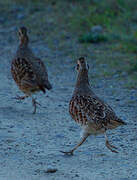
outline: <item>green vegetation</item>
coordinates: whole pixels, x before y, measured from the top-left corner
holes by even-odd
[[[33,34],[33,41],[38,39],[45,42],[48,47],[54,50],[62,51],[64,56],[68,57],[75,60],[79,56],[84,55],[88,56],[88,59],[94,59],[95,68],[97,69],[95,73],[90,76],[94,77],[103,78],[110,78],[118,74],[118,80],[124,81],[124,86],[130,88],[137,88],[137,10],[137,0],[69,0],[65,1],[61,0],[56,1],[54,0],[45,0],[41,1],[37,0],[31,0],[27,1],[23,0],[6,0],[0,2],[0,7],[1,17],[5,18],[4,22],[0,24],[0,27],[9,27],[25,25],[31,30],[31,37]],[[103,29],[103,34],[93,35],[90,29],[96,25],[100,25]]]
[[[82,43],[93,43],[104,42],[108,40],[107,36],[106,36],[102,34],[95,34],[90,32],[90,33],[85,34],[79,37],[79,42]]]
[[[120,41],[121,47],[121,49],[134,53],[137,52],[137,45],[136,47],[137,39],[137,29],[136,31],[137,23],[137,15],[136,10],[137,4],[137,0],[131,0],[133,1],[127,0],[100,0],[102,1],[97,0],[94,0],[90,1],[85,1],[85,7],[80,6],[79,11],[76,9],[74,15],[73,13],[72,22],[73,26],[78,30],[82,29],[81,33],[87,33],[87,31],[90,31],[91,27],[95,25],[102,25],[107,33],[107,34],[110,38],[112,36],[111,40],[115,41],[114,37],[118,37],[118,38],[121,42]]]

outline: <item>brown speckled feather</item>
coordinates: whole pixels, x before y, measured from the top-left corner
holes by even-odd
[[[49,91],[52,87],[49,81],[48,80],[48,74],[45,65],[42,61],[42,60],[36,57],[33,53],[31,49],[28,45],[29,44],[29,40],[26,27],[21,27],[18,32],[20,44],[19,45],[14,58],[13,59],[11,63],[11,72],[12,76],[20,90],[26,95],[24,96],[15,98],[22,100],[30,96],[34,93],[38,91],[43,91],[41,92],[45,93],[47,88]],[[40,105],[32,96],[32,103],[34,107],[34,109],[33,113],[36,113],[36,105]]]
[[[41,88],[38,85],[36,75],[33,70],[32,65],[24,58],[17,58],[13,59],[11,66],[11,72],[14,79],[18,86],[24,93],[29,94],[33,92],[37,91]]]
[[[79,95],[72,97],[72,98],[69,105],[69,111],[73,119],[78,123],[82,125],[86,125],[87,121],[94,123],[101,128],[102,127],[106,126],[106,128],[109,123],[110,125],[112,120],[116,120],[118,119],[111,107],[110,107],[106,104],[102,103],[104,102],[98,99],[94,98],[93,98],[90,96],[80,96]]]
[[[32,62],[33,66],[33,69],[35,72],[37,80],[38,83],[39,81],[39,85],[43,86],[43,88],[45,88],[49,90],[52,88],[51,85],[48,80],[48,75],[47,70],[45,65],[41,59],[37,58],[34,57],[35,61],[35,63]]]
[[[87,123],[94,124],[97,128],[101,128],[112,129],[117,127],[118,125],[123,124],[124,124],[124,122],[118,118],[112,108],[94,94],[94,93],[91,89],[88,78],[88,70],[87,70],[85,62],[85,60],[83,64],[82,65],[82,61],[80,61],[80,66],[82,66],[82,68],[83,69],[79,70],[76,84],[74,92],[71,101],[70,99],[69,110],[70,114],[75,121],[81,125],[86,125]]]
[[[20,44],[17,50],[15,57],[12,61],[11,66],[11,72],[14,79],[20,89],[25,93],[30,95],[33,92],[42,90],[45,94],[45,89],[51,90],[50,89],[52,88],[48,80],[48,74],[44,63],[39,58],[35,57],[35,56],[32,51],[28,46],[29,39],[25,31],[25,34],[23,34],[20,40]]]

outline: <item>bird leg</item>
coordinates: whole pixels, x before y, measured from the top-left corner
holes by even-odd
[[[71,150],[66,152],[64,151],[59,151],[61,152],[68,155],[73,155],[73,153],[78,147],[82,145],[89,135],[88,133],[87,135],[83,137],[79,143]]]
[[[23,99],[30,97],[28,95],[22,96],[18,96],[18,94],[16,98],[15,96],[15,99],[20,100],[25,100]]]
[[[37,105],[41,105],[33,98],[32,99],[32,104],[34,107],[33,115],[34,113],[35,115],[36,111]]]
[[[105,144],[108,149],[115,153],[117,153],[119,152],[113,149],[117,149],[117,147],[113,146],[115,145],[110,144],[107,137],[106,132],[104,133],[105,137]]]

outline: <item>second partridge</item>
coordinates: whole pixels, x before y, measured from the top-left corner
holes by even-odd
[[[32,94],[36,92],[41,91],[44,93],[45,93],[47,88],[49,91],[52,87],[48,79],[48,74],[45,66],[43,62],[41,59],[36,57],[31,50],[28,45],[29,43],[29,39],[27,33],[27,28],[25,27],[21,27],[18,32],[19,38],[20,43],[15,56],[12,61],[11,66],[11,73],[16,83],[19,88],[25,95],[26,96],[18,97],[16,98],[22,100],[24,99],[31,96],[32,98],[32,103],[34,107],[34,109],[33,113],[36,113],[36,105],[39,104],[32,96]]]

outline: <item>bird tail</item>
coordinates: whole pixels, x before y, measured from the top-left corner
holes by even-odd
[[[122,120],[118,118],[119,119],[111,120],[110,121],[107,125],[108,130],[109,129],[113,129],[117,128],[117,127],[122,125],[126,125],[128,123],[126,123]]]
[[[40,85],[39,86],[40,90],[44,93],[46,92],[44,87]]]
[[[119,117],[116,121],[121,125],[126,125],[128,124],[121,119]]]
[[[46,83],[44,85],[46,89],[51,90],[52,88],[52,87],[49,81],[46,81]]]

